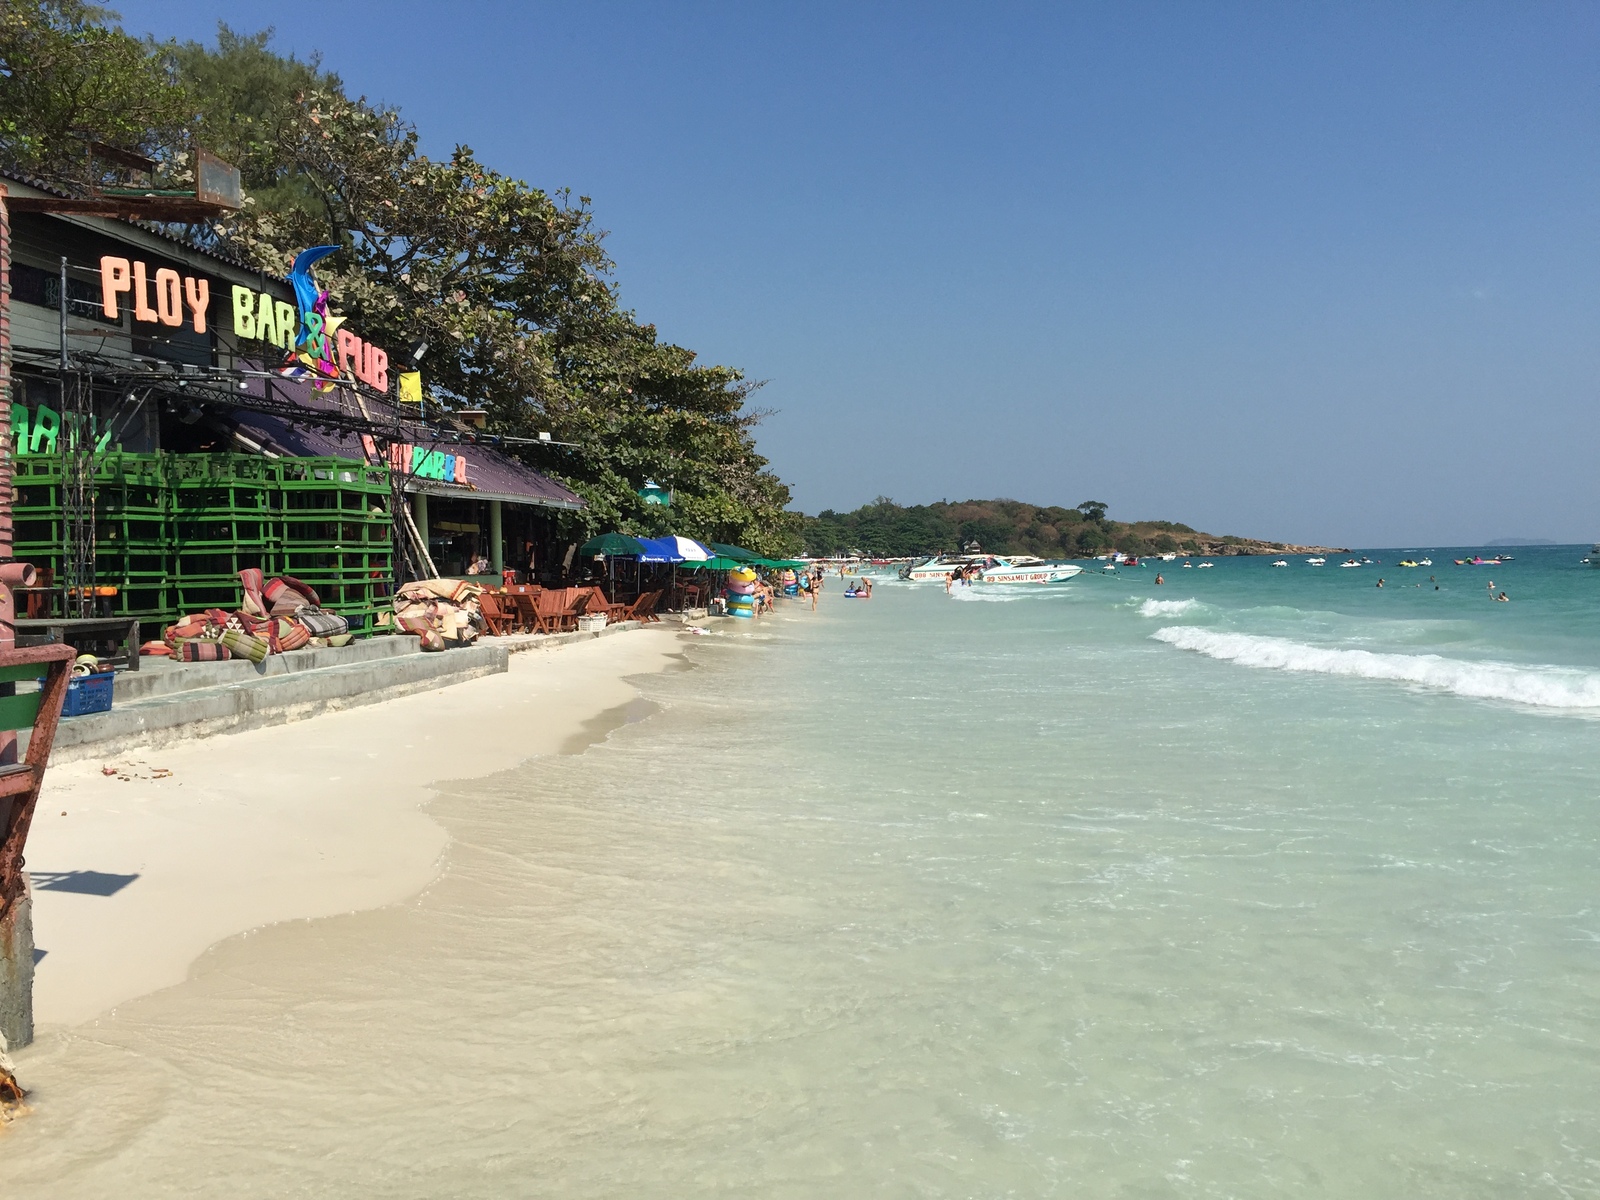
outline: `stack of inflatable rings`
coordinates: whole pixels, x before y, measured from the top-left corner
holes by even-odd
[[[749,619],[754,617],[754,595],[756,583],[756,574],[752,568],[744,567],[729,571],[725,588],[725,593],[729,615],[738,618]]]

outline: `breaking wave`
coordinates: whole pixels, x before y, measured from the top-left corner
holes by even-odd
[[[1428,654],[1417,655],[1323,648],[1275,637],[1223,632],[1191,626],[1169,626],[1156,631],[1152,637],[1183,649],[1252,668],[1307,672],[1399,682],[1473,698],[1498,700],[1554,709],[1600,709],[1600,673],[1551,667],[1529,667],[1497,662],[1472,662]]]
[[[1187,614],[1202,606],[1200,601],[1194,598],[1175,600],[1145,599],[1138,608],[1139,615],[1146,617],[1178,616]]]

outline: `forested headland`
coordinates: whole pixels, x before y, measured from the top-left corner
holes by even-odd
[[[801,535],[806,553],[819,556],[861,554],[876,557],[903,557],[976,549],[995,554],[1030,554],[1045,558],[1091,557],[1113,550],[1131,554],[1184,553],[1209,556],[1332,551],[1328,548],[1201,533],[1181,523],[1159,520],[1124,522],[1108,518],[1106,504],[1092,500],[1072,508],[1032,505],[1009,499],[933,503],[906,507],[882,497],[847,514],[827,510],[805,519]]]
[[[280,277],[299,250],[325,243],[343,248],[316,268],[337,309],[381,345],[429,345],[423,367],[432,411],[486,408],[490,433],[575,444],[515,451],[580,494],[589,507],[571,516],[573,534],[617,529],[646,534],[673,532],[783,555],[796,549],[800,515],[788,511],[789,491],[756,449],[752,431],[761,414],[746,403],[755,386],[737,367],[701,364],[692,350],[663,341],[653,325],[626,308],[588,197],[556,186],[537,186],[496,170],[462,142],[438,158],[421,152],[419,132],[394,108],[351,95],[335,70],[274,51],[270,30],[244,35],[221,25],[215,45],[138,39],[121,30],[108,10],[76,0],[8,0],[0,6],[0,165],[75,194],[123,181],[114,152],[132,152],[157,163],[151,187],[192,187],[195,151],[205,150],[240,167],[246,206],[230,219],[171,231]],[[646,505],[638,493],[648,480],[672,489],[671,509]]]

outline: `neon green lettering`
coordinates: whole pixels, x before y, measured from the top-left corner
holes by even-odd
[[[242,338],[256,338],[257,325],[254,313],[254,295],[250,289],[234,284],[232,291],[235,335]]]

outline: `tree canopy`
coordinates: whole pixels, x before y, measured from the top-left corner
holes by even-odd
[[[91,141],[156,159],[183,152],[190,115],[186,91],[147,45],[106,23],[106,11],[78,0],[8,0],[0,8],[0,150],[8,166],[65,185],[84,185],[98,176],[89,152]]]
[[[849,514],[826,511],[806,520],[801,534],[806,554],[835,555],[857,552],[886,558],[971,550],[1002,554],[1030,554],[1048,558],[1092,556],[1114,548],[1128,553],[1219,552],[1218,546],[1255,547],[1244,538],[1212,538],[1180,523],[1165,521],[1118,522],[1107,518],[1105,504],[1092,500],[1073,508],[1037,506],[1013,500],[962,501],[903,507],[883,496]]]
[[[441,159],[422,154],[418,132],[397,111],[351,95],[319,59],[301,60],[272,51],[270,30],[243,35],[222,24],[215,44],[138,42],[110,24],[106,12],[71,0],[9,0],[0,29],[0,69],[11,73],[0,104],[0,151],[9,165],[80,185],[93,182],[92,170],[76,167],[87,139],[141,151],[179,178],[193,149],[200,146],[239,166],[247,203],[240,213],[191,234],[275,274],[284,274],[297,251],[319,243],[342,247],[317,270],[339,307],[370,339],[397,349],[428,343],[423,369],[433,405],[486,410],[490,432],[523,437],[546,431],[577,449],[528,448],[529,463],[565,481],[589,503],[573,520],[585,531],[672,532],[740,544],[776,556],[796,549],[799,515],[788,512],[789,492],[756,449],[753,431],[762,414],[747,403],[756,386],[735,367],[701,364],[692,350],[661,341],[655,328],[625,308],[588,197],[536,186],[496,171],[462,143]],[[637,493],[648,479],[673,489],[671,510],[645,505]]]

